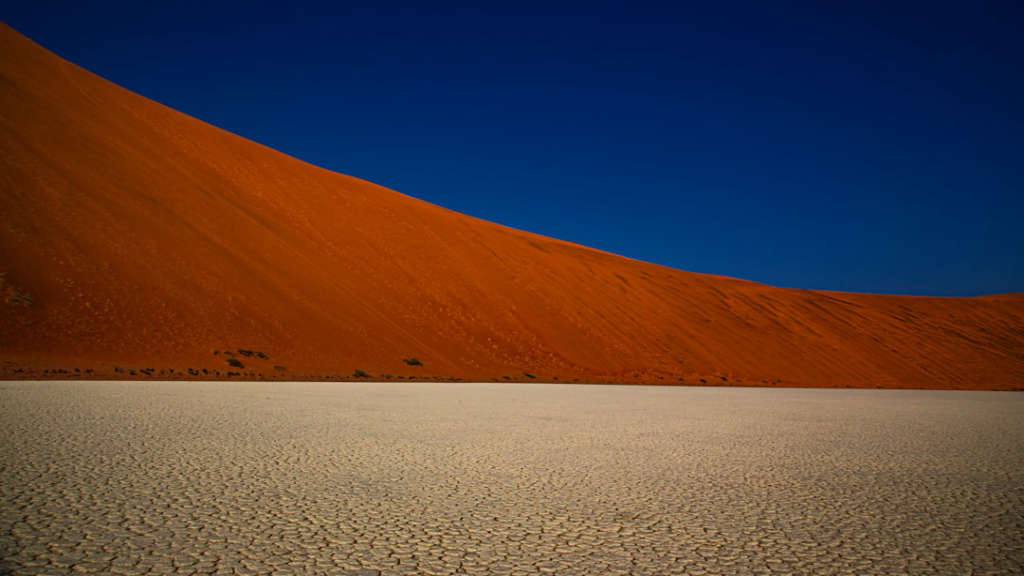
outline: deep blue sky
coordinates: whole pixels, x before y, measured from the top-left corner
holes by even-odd
[[[837,2],[566,3],[562,8],[546,2],[391,3],[367,0],[309,8],[298,3],[183,3],[25,2],[7,5],[0,18],[43,45],[116,83],[221,127],[316,164],[369,180],[474,216],[687,270],[739,276],[780,286],[946,296],[1024,290],[1024,11],[1018,2],[901,3]]]

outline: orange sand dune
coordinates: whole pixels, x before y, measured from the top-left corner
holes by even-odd
[[[670,269],[471,218],[358,179],[321,169],[214,127],[125,90],[63,60],[5,26],[0,26],[0,247],[0,284],[0,376],[9,377],[351,378],[357,368],[375,378],[528,379],[597,382],[836,386],[1024,388],[1024,294],[962,299],[885,296],[774,288],[753,282]]]

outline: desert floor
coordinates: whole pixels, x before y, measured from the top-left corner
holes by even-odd
[[[0,382],[0,573],[223,574],[787,574],[1006,574],[1024,571],[1024,394],[989,392],[679,388],[508,384]]]

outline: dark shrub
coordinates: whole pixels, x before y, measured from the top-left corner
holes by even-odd
[[[242,368],[244,367],[243,363],[239,360],[235,358],[231,358],[227,360],[227,362],[230,366],[238,368]]]
[[[524,376],[530,379],[534,379],[537,377],[527,372],[523,372]]]
[[[414,366],[421,366],[423,365],[421,361],[417,358],[415,357],[411,357],[407,358],[403,358],[403,360],[407,365]]]
[[[356,369],[352,375],[356,378],[369,378],[370,376],[369,374],[364,371],[360,369]]]

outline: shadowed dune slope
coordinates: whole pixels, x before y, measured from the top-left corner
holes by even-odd
[[[8,377],[37,377],[42,374],[116,376],[146,367],[189,378],[188,367],[205,377],[226,377],[230,369],[249,376],[300,378],[348,377],[358,368],[376,377],[527,379],[578,381],[836,386],[1024,388],[1024,294],[974,298],[922,298],[783,289],[746,281],[671,269],[478,220],[351,177],[324,170],[199,121],[119,87],[48,52],[5,25],[0,25],[0,275],[0,373]],[[244,368],[229,368],[224,350],[232,350]],[[237,353],[238,348],[263,352],[267,359]],[[422,367],[402,361],[416,356]]]

